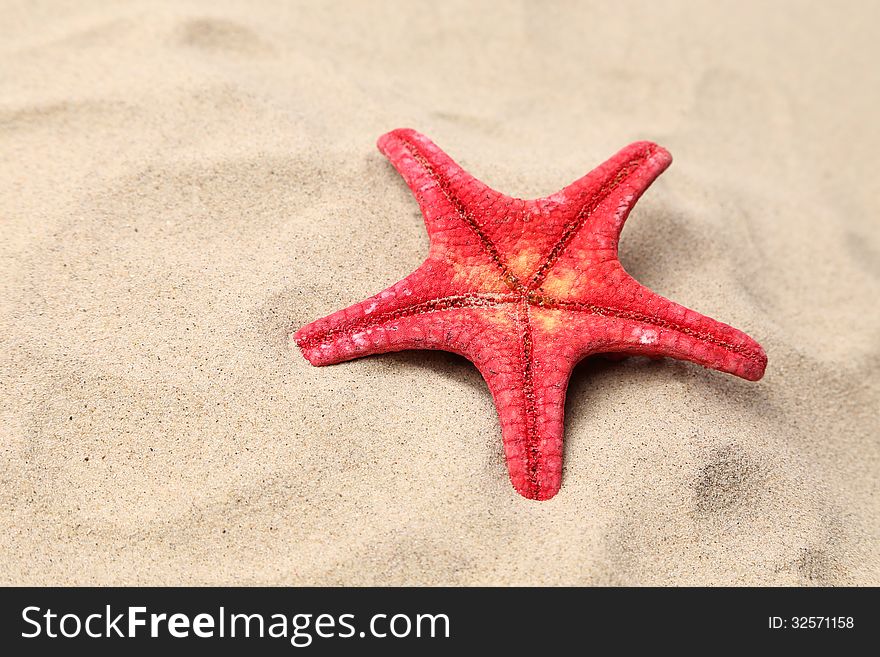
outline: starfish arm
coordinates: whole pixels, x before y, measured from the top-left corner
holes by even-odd
[[[672,160],[671,155],[663,148],[651,142],[642,141],[630,144],[588,174],[549,198],[566,205],[571,216],[567,222],[560,237],[532,277],[529,287],[536,288],[543,282],[552,268],[567,250],[606,250],[616,255],[619,236],[625,221],[636,202],[653,181],[668,167]]]
[[[469,351],[467,356],[478,368],[490,389],[500,420],[504,449],[511,483],[520,494],[530,499],[546,500],[554,496],[560,488],[562,472],[565,398],[568,381],[576,359],[564,350],[553,351],[555,342],[547,339],[540,322],[532,313],[546,313],[521,302],[505,307],[508,324],[502,332],[488,331]]]
[[[454,218],[456,227],[471,230],[479,235],[482,229],[475,217],[484,214],[484,210],[503,196],[469,174],[428,138],[413,129],[398,129],[381,136],[376,145],[402,176],[416,198],[421,208],[429,235],[432,239],[437,231],[449,228],[449,220]]]
[[[508,287],[499,281],[486,281],[484,276],[463,276],[460,265],[452,259],[435,254],[429,256],[416,270],[402,280],[379,293],[360,302],[316,320],[298,330],[291,338],[311,364],[318,366],[332,364],[370,354],[419,347],[410,345],[409,335],[398,332],[399,327],[387,328],[397,320],[458,308],[491,306],[508,301],[512,296]],[[470,255],[471,268],[476,268],[475,255]],[[492,269],[488,263],[484,267]]]
[[[693,362],[705,367],[733,374],[748,380],[759,380],[763,376],[767,362],[766,354],[760,345],[744,332],[666,299],[643,286],[627,275],[623,275],[622,279],[612,285],[613,293],[597,294],[592,301],[574,301],[560,302],[558,308],[582,313],[583,323],[578,329],[588,338],[583,344],[582,357],[593,353],[610,352],[674,358]]]
[[[464,316],[453,311],[491,309],[512,301],[514,295],[506,294],[467,292],[436,295],[441,290],[419,285],[419,277],[411,276],[379,294],[306,325],[293,335],[292,339],[310,363],[317,366],[333,364],[368,355],[411,349],[437,349],[462,353],[466,344],[467,333],[449,325],[449,321],[466,323]],[[432,315],[432,320],[426,323],[424,315]]]

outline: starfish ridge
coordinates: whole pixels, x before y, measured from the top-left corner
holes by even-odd
[[[426,137],[410,129],[398,129],[379,138],[378,146],[404,178],[421,206],[430,239],[430,252],[424,263],[406,278],[373,297],[304,326],[292,338],[312,365],[327,365],[362,356],[409,349],[435,349],[461,354],[476,365],[489,387],[498,410],[511,483],[526,498],[549,499],[561,488],[564,403],[570,373],[581,359],[595,353],[619,353],[683,359],[752,380],[761,379],[768,359],[759,344],[742,332],[661,297],[635,281],[619,263],[617,251],[621,227],[638,198],[671,161],[670,153],[650,141],[631,144],[588,174],[550,197],[525,201],[501,194],[472,177]]]

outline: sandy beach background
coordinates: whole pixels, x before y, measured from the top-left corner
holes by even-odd
[[[3,2],[0,26],[0,447],[0,584],[880,584],[880,384],[880,226],[877,3],[485,3],[43,2]],[[577,369],[569,391],[563,488],[543,504],[517,496],[508,481],[496,411],[476,368],[452,354],[411,352],[316,369],[287,347],[289,330],[381,290],[410,272],[426,255],[427,238],[416,202],[374,145],[379,134],[404,125],[423,131],[478,177],[502,191],[527,198],[555,192],[631,141],[650,138],[671,150],[676,162],[642,199],[623,232],[620,260],[638,280],[672,299],[749,332],[770,355],[767,376],[756,384],[674,361],[590,361]]]

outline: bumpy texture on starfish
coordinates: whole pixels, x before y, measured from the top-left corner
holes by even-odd
[[[549,499],[561,488],[564,402],[570,373],[580,360],[594,353],[615,353],[674,357],[756,381],[763,376],[767,360],[763,349],[746,334],[672,302],[643,287],[625,272],[617,258],[618,240],[624,222],[640,195],[671,162],[669,152],[650,142],[632,143],[587,175],[550,197],[527,201],[502,195],[472,177],[426,137],[410,129],[398,129],[379,138],[378,146],[404,178],[420,203],[431,242],[427,260],[408,277],[373,297],[303,327],[292,338],[312,365],[327,365],[366,355],[412,349],[442,350],[461,354],[475,364],[488,384],[499,413],[510,478],[515,489],[528,499]]]

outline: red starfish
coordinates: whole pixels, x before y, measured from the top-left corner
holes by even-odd
[[[406,278],[373,297],[304,326],[292,337],[312,365],[327,365],[362,356],[411,349],[443,350],[460,354],[474,363],[488,384],[499,413],[510,477],[514,488],[526,498],[547,499],[556,494],[561,484],[564,403],[568,381],[575,364],[588,355],[608,352],[679,358],[755,381],[763,376],[767,360],[761,346],[742,332],[672,302],[642,286],[624,271],[616,255],[621,227],[638,198],[671,161],[670,153],[650,141],[630,144],[593,171],[552,196],[527,201],[503,195],[472,177],[426,137],[412,130],[398,129],[379,138],[378,146],[404,178],[419,202],[431,242],[426,262]]]

